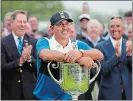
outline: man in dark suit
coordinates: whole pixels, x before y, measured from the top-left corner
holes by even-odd
[[[1,56],[2,62],[2,66],[1,64],[2,70],[2,93],[1,91],[2,96],[2,100],[6,100],[4,99],[11,100],[32,100],[36,99],[34,95],[33,94],[33,90],[35,85],[36,79],[36,62],[35,64],[36,58],[35,47],[37,40],[25,34],[26,28],[27,18],[27,14],[26,12],[21,10],[16,10],[18,11],[14,11],[12,15],[12,33],[4,38],[3,39],[1,45],[1,52],[2,58]]]
[[[102,80],[101,82],[99,94],[99,100],[131,100],[132,98],[132,61],[132,42],[130,41],[126,41],[123,37],[122,39],[122,35],[124,31],[124,24],[122,18],[118,17],[114,17],[110,19],[109,24],[109,30],[111,34],[110,38],[107,40],[97,45],[97,47],[104,55],[104,59],[101,63],[102,66],[101,71]]]

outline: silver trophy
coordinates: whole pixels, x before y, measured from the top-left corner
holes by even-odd
[[[90,80],[90,70],[88,69],[83,68],[77,63],[68,63],[58,62],[57,65],[53,64],[52,63],[52,68],[57,69],[58,67],[60,75],[59,80],[55,79],[55,78],[52,73],[50,69],[50,67],[51,63],[49,63],[47,67],[48,69],[48,71],[51,77],[56,83],[60,85],[60,86],[63,90],[66,93],[70,94],[72,96],[72,100],[78,100],[78,96],[81,94],[85,93],[88,89],[90,84],[95,80],[99,73],[101,68],[101,65],[99,61],[95,61],[96,72],[97,72],[94,77]]]

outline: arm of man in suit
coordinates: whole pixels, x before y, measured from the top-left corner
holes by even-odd
[[[132,70],[132,56],[127,56],[128,61],[128,65],[131,70]]]
[[[132,41],[128,40],[126,43],[126,50],[127,62],[128,67],[132,70]]]
[[[16,69],[20,68],[19,67],[19,63],[20,59],[19,58],[11,62],[7,62],[7,58],[8,58],[6,54],[6,52],[3,44],[1,44],[1,61],[2,59],[1,63],[2,71],[6,71]]]
[[[32,47],[31,58],[33,67],[36,68],[36,57],[37,59],[36,52],[36,47],[37,39],[31,38],[29,39],[29,43],[27,43],[32,45]],[[27,42],[28,42],[28,41],[27,40]]]
[[[32,54],[31,54],[31,64],[29,64],[30,67],[33,67],[32,70],[37,78],[37,67],[36,66],[38,65],[36,63],[37,56],[36,56],[36,42],[37,42],[37,40],[34,41],[32,45],[34,47],[32,48]],[[31,65],[32,64],[32,65]]]
[[[36,57],[37,59],[36,52],[36,46],[37,40],[32,38],[31,39],[30,44],[32,45],[31,56],[31,61],[34,68],[36,68]],[[25,45],[26,45],[26,44],[25,43]]]
[[[110,71],[111,73],[111,70],[121,62],[121,58],[120,57],[116,55],[116,54],[115,52],[113,56],[112,54],[112,58],[111,56],[107,61],[104,57],[104,60],[101,61],[101,67],[102,65],[101,72],[104,76],[105,75],[107,75]],[[99,45],[95,47],[98,49],[104,54],[104,52],[102,48],[102,46],[100,43]]]

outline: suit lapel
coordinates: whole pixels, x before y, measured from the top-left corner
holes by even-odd
[[[111,41],[110,38],[109,38],[106,43],[106,49],[108,52],[108,56],[111,57],[115,52],[115,50]]]
[[[11,33],[9,38],[10,42],[10,47],[12,47],[12,50],[8,50],[12,52],[13,56],[21,57],[20,56],[20,55],[17,48],[15,41],[12,34]]]
[[[29,40],[27,35],[25,33],[23,40],[23,47],[25,47],[25,44],[26,42],[29,43]]]

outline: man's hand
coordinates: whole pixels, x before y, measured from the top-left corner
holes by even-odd
[[[22,64],[26,61],[27,61],[31,54],[32,46],[33,45],[29,45],[29,47],[27,42],[24,48],[23,46],[23,50],[20,58],[20,64]]]
[[[126,56],[130,56],[132,53],[132,41],[128,40],[126,43]]]
[[[76,50],[73,50],[65,54],[64,61],[64,62],[75,63],[78,58],[82,57],[82,53],[80,51]]]
[[[85,68],[90,69],[94,66],[94,61],[89,57],[82,57],[77,60],[77,61],[79,64]]]
[[[115,45],[115,50],[117,58],[118,57],[121,55],[120,50],[120,42],[118,40]]]

